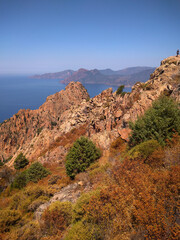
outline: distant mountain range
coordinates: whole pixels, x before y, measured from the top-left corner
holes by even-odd
[[[43,79],[59,79],[61,83],[63,83],[67,84],[72,81],[78,81],[84,84],[88,83],[89,84],[101,84],[114,85],[116,86],[121,85],[130,86],[134,85],[137,81],[144,82],[148,80],[150,75],[150,74],[154,72],[155,68],[151,67],[128,67],[130,68],[121,69],[123,70],[114,71],[110,69],[99,70],[95,69],[91,70],[87,70],[82,68],[77,71],[69,70],[53,73],[48,73],[40,75],[36,75],[32,76],[32,78]]]

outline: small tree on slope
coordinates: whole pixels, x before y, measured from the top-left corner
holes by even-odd
[[[165,145],[167,139],[170,140],[176,131],[179,135],[180,133],[180,109],[178,108],[178,104],[171,99],[171,98],[164,96],[162,96],[157,100],[153,103],[151,108],[145,112],[144,116],[138,118],[136,122],[134,123],[130,123],[130,126],[132,130],[132,132],[129,143],[130,146],[134,146],[140,143],[148,140],[153,139],[157,140],[162,146]]]
[[[24,153],[20,153],[16,158],[14,162],[14,168],[17,170],[21,169],[28,165],[29,163],[28,159],[26,159],[26,157],[22,154]]]
[[[100,150],[96,148],[92,141],[85,137],[81,137],[80,139],[76,140],[73,146],[69,151],[66,157],[66,169],[67,175],[71,177],[73,179],[77,173],[79,173],[85,171],[86,168],[90,166],[91,163],[100,157]]]

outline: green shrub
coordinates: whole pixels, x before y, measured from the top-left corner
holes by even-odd
[[[41,239],[41,234],[40,227],[37,221],[32,221],[30,222],[24,226],[20,228],[18,228],[17,232],[17,236],[18,238],[16,239],[25,240],[37,240]]]
[[[137,145],[131,149],[128,153],[129,157],[133,159],[139,157],[145,159],[147,159],[154,151],[160,147],[160,144],[155,140],[150,140],[146,141]]]
[[[120,85],[122,86],[119,86],[116,92],[116,95],[119,95],[123,93],[124,85]]]
[[[130,126],[132,130],[132,132],[129,143],[130,146],[134,146],[140,143],[148,140],[153,139],[157,140],[161,145],[165,145],[167,138],[169,141],[172,137],[174,132],[176,132],[180,135],[180,109],[179,109],[177,104],[170,98],[165,96],[161,96],[158,100],[154,101],[151,108],[145,112],[144,116],[138,118],[136,122],[134,123],[130,123]]]
[[[4,163],[0,158],[0,166],[3,166],[4,164]]]
[[[18,222],[21,218],[21,215],[19,211],[15,210],[10,210],[4,209],[6,210],[1,210],[0,213],[0,231],[3,232],[9,231],[11,226],[12,226],[18,223]]]
[[[71,177],[73,179],[77,173],[79,173],[85,171],[87,167],[89,167],[92,162],[93,162],[100,157],[100,150],[94,145],[92,141],[85,137],[81,137],[80,139],[76,140],[73,146],[69,151],[66,157],[66,169],[67,175]]]
[[[37,182],[43,178],[49,175],[51,173],[45,168],[44,168],[42,164],[38,162],[35,162],[26,170],[18,174],[15,178],[11,186],[12,188],[16,188],[20,189],[26,186],[28,182],[30,182],[31,181],[36,183]]]
[[[51,173],[45,168],[44,168],[42,164],[38,162],[36,162],[32,164],[28,169],[27,173],[28,181],[37,182],[43,178],[49,175]]]
[[[13,195],[11,199],[10,204],[9,206],[10,210],[19,210],[22,203],[26,198],[26,196],[21,192],[18,193]]]
[[[17,170],[21,169],[28,165],[29,163],[28,159],[26,159],[24,155],[22,154],[24,153],[20,153],[16,158],[14,162],[14,168]]]
[[[80,220],[82,220],[83,216],[84,217],[86,206],[87,205],[89,204],[89,201],[92,196],[98,193],[99,192],[95,193],[97,192],[89,192],[91,193],[86,193],[82,194],[80,198],[79,198],[74,206],[73,211],[73,221],[74,223]]]
[[[123,91],[121,94],[122,97],[126,96],[124,95],[128,93]]]
[[[26,187],[23,191],[20,191],[12,196],[9,206],[10,209],[13,210],[19,210],[25,212],[34,212],[39,206],[40,205],[48,201],[49,200],[49,196],[44,187],[31,184],[31,185]]]
[[[22,172],[17,175],[14,180],[11,186],[14,188],[23,189],[21,188],[25,187],[28,182],[27,174],[27,170],[26,170]]]
[[[34,185],[27,186],[25,190],[24,191],[24,192],[26,196],[30,196],[32,199],[36,199],[40,197],[41,196],[49,196],[49,194],[47,192],[46,188],[45,188],[42,186],[34,184]]]
[[[65,240],[91,240],[95,239],[99,240],[103,238],[100,237],[100,229],[97,225],[93,224],[85,223],[81,221],[79,221],[71,227],[64,239]]]

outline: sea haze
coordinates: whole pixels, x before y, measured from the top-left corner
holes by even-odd
[[[36,109],[46,101],[47,96],[51,95],[64,89],[66,85],[59,82],[59,79],[32,79],[27,76],[0,76],[0,123],[7,119],[11,117],[21,109]],[[84,84],[84,85],[88,92],[91,98],[97,95],[107,88],[112,87],[114,92],[118,87],[108,85],[100,84]],[[125,91],[131,91],[131,88],[125,88]]]

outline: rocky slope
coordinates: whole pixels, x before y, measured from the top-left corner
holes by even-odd
[[[37,110],[21,110],[10,119],[1,124],[0,129],[0,158],[5,159],[13,155],[13,157],[7,165],[11,166],[16,156],[22,151],[28,159],[51,163],[56,162],[62,163],[67,150],[74,140],[74,138],[83,134],[89,136],[100,148],[107,149],[112,141],[112,140],[119,136],[127,140],[130,130],[128,126],[129,121],[137,120],[137,116],[143,114],[146,109],[152,104],[152,101],[156,99],[163,93],[171,96],[178,101],[180,101],[180,57],[170,57],[161,61],[161,66],[157,68],[146,83],[136,83],[132,88],[132,92],[128,93],[123,96],[117,95],[113,93],[111,88],[104,91],[96,97],[89,99],[89,96],[82,84],[78,82],[71,82],[66,88],[60,92],[48,97],[45,103]]]

